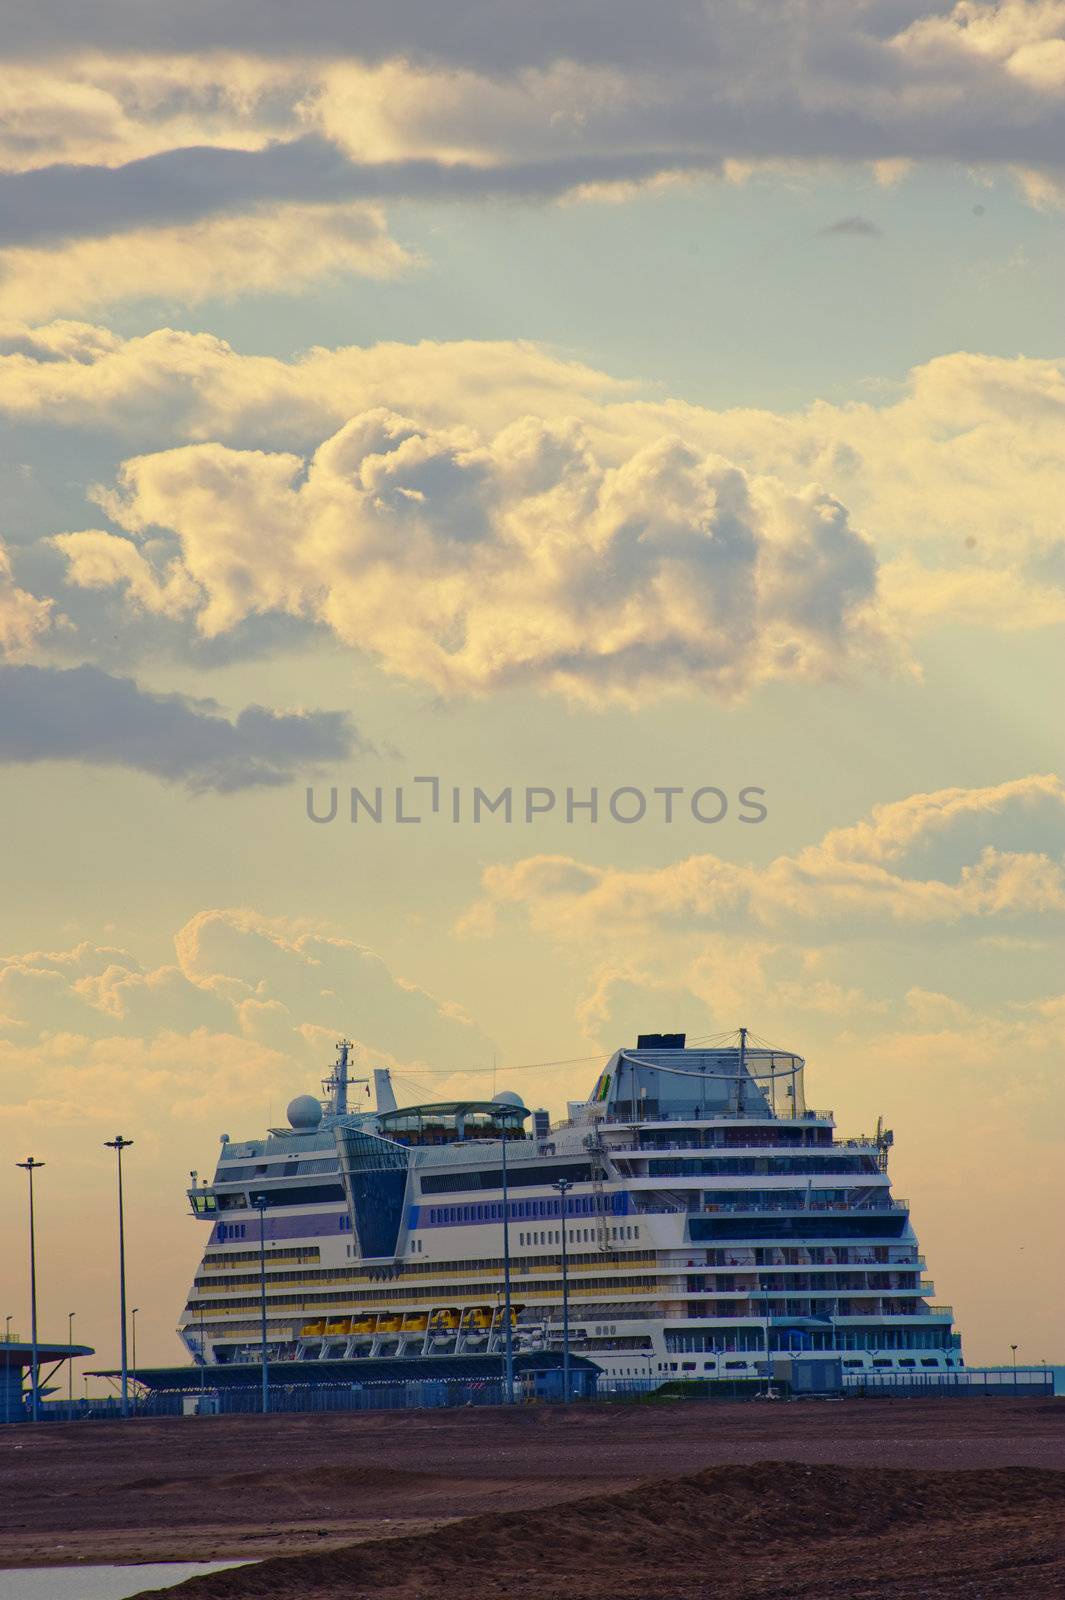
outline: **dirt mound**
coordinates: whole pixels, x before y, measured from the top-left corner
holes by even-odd
[[[481,1595],[576,1600],[685,1600],[689,1597],[821,1597],[976,1595],[1065,1595],[1065,1472],[1020,1468],[965,1472],[926,1472],[765,1462],[747,1466],[723,1467],[536,1510],[472,1516],[435,1531],[266,1562],[193,1580],[166,1593],[203,1600],[369,1600],[387,1589],[391,1600],[420,1600],[468,1583]]]

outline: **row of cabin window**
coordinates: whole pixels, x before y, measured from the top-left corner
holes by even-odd
[[[562,1241],[561,1228],[552,1230],[518,1231],[519,1248],[560,1245]],[[639,1226],[627,1224],[607,1227],[607,1237],[612,1241],[627,1241],[638,1240],[640,1236]],[[567,1227],[567,1244],[595,1243],[597,1236],[597,1229],[585,1227]]]
[[[471,1222],[500,1222],[503,1218],[502,1201],[427,1208],[429,1225]],[[561,1201],[557,1199],[511,1200],[508,1207],[511,1222],[539,1218],[556,1218],[561,1216]],[[565,1210],[567,1218],[594,1215],[594,1196],[569,1196]]]

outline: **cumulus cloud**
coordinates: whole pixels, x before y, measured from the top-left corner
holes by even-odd
[[[0,763],[70,760],[135,769],[197,791],[227,792],[287,783],[328,761],[343,760],[363,745],[348,713],[319,711],[283,713],[251,704],[230,720],[214,701],[147,692],[129,678],[115,677],[89,665],[70,669],[10,664],[0,666]]]
[[[290,359],[243,354],[215,335],[163,328],[129,339],[89,323],[59,319],[39,326],[12,318],[0,322],[0,413],[15,421],[108,430],[150,445],[177,440],[210,440],[268,448],[306,448],[359,412],[385,406],[435,426],[467,425],[490,432],[528,411],[555,417],[596,411],[600,402],[633,392],[636,386],[526,341],[383,342],[369,347],[312,348]]]
[[[662,398],[531,344],[471,341],[310,350],[290,361],[240,354],[216,337],[164,329],[128,341],[90,324],[62,321],[38,326],[15,320],[0,325],[0,413],[23,422],[108,430],[148,450],[176,438],[303,453],[358,412],[385,406],[431,429],[471,428],[481,435],[495,434],[524,413],[579,421],[599,462],[613,469],[667,435],[699,454],[725,457],[754,477],[775,476],[794,494],[814,480],[827,485],[875,542],[882,565],[881,592],[898,629],[922,629],[943,618],[997,628],[1027,628],[1059,622],[1065,609],[1059,505],[1065,500],[1065,364],[1059,359],[1007,359],[964,352],[941,357],[914,369],[892,397],[879,403],[814,404],[802,412],[718,411]]]
[[[246,292],[300,293],[311,283],[348,273],[378,278],[392,277],[410,265],[410,256],[390,238],[379,208],[356,204],[325,207],[291,204],[235,215],[216,215],[174,226],[131,226],[128,230],[51,246],[16,245],[0,249],[0,304],[8,317],[35,319],[70,311],[91,311],[121,300],[138,299],[189,304]]]
[[[286,614],[328,627],[348,645],[371,652],[389,671],[453,695],[526,683],[592,701],[636,698],[665,690],[695,690],[732,697],[769,678],[820,680],[847,673],[879,652],[875,557],[839,502],[815,485],[792,492],[668,436],[635,450],[614,467],[599,460],[579,426],[525,418],[484,441],[466,429],[431,429],[381,409],[357,416],[321,445],[308,463],[294,455],[195,445],[132,459],[122,468],[118,490],[100,501],[127,537],[94,530],[57,536],[73,584],[96,588],[121,585],[133,605],[166,616],[188,616],[203,637],[218,637],[257,615]]]
[[[537,856],[485,868],[481,895],[459,927],[477,936],[490,932],[500,915],[516,913],[540,931],[561,939],[631,939],[635,931],[733,928],[760,930],[804,927],[812,922],[926,927],[1002,917],[1055,916],[1065,910],[1065,785],[1056,775],[1031,776],[995,786],[941,790],[874,807],[869,817],[849,827],[832,830],[817,843],[759,866],[731,861],[710,853],[694,855],[660,868],[628,869],[596,865],[561,856]]]
[[[0,539],[0,661],[20,655],[52,626],[54,608],[51,600],[38,598],[17,585],[14,580],[10,558],[4,543]]]

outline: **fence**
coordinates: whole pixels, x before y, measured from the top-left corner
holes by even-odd
[[[1048,1367],[1020,1367],[1015,1368],[967,1368],[954,1371],[918,1372],[879,1372],[845,1373],[843,1379],[845,1393],[874,1397],[891,1396],[905,1398],[912,1397],[987,1396],[1003,1398],[1014,1396],[1054,1396],[1054,1372]]]

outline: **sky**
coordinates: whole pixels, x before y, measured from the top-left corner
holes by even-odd
[[[742,1026],[807,1058],[807,1102],[835,1110],[844,1135],[894,1128],[892,1171],[971,1362],[1061,1360],[1065,840],[1060,728],[1065,608],[1065,309],[1065,5],[1058,0],[795,0],[787,9],[683,0],[523,6],[383,4],[41,2],[7,21],[0,101],[0,750],[5,838],[0,893],[0,1313],[29,1333],[24,1157],[36,1156],[42,1335],[78,1334],[106,1364],[117,1357],[114,1160],[103,1141],[128,1137],[129,1273],[142,1362],[180,1359],[173,1328],[205,1239],[184,1201],[189,1171],[211,1171],[220,1134],[256,1136],[327,1071],[338,1036],[354,1039],[361,1070],[390,1065],[401,1101],[516,1090],[556,1114],[589,1091],[604,1055],[646,1030],[705,1036]]]

